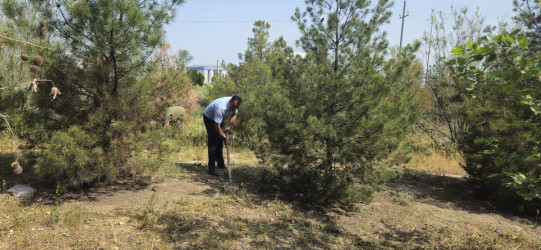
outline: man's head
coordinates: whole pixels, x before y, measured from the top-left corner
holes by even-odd
[[[229,107],[231,111],[233,111],[237,110],[240,106],[242,102],[242,100],[239,96],[235,95],[229,100]]]

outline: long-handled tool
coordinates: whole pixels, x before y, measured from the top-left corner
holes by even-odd
[[[227,150],[227,166],[228,172],[229,182],[224,183],[224,188],[226,192],[234,192],[238,190],[239,188],[239,186],[238,185],[233,183],[232,180],[231,172],[230,157],[230,152],[229,145],[226,146]],[[229,141],[228,134],[228,132],[226,132],[226,137],[228,142]]]

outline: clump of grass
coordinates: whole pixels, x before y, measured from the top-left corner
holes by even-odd
[[[410,206],[414,198],[414,195],[411,193],[406,191],[402,191],[394,194],[393,201],[402,206]]]
[[[65,211],[64,216],[64,223],[73,228],[79,226],[80,222],[84,224],[87,220],[87,214],[85,210],[83,208],[79,207],[75,207],[73,208],[69,208]]]
[[[245,188],[241,189],[237,192],[233,194],[233,199],[236,201],[241,202],[244,204],[251,204],[253,203],[252,196]]]
[[[155,207],[155,203],[156,195],[154,192],[151,198],[145,207],[143,211],[143,214],[141,219],[142,227],[150,227],[156,224],[160,214],[158,210]]]
[[[476,234],[473,234],[466,238],[466,244],[468,248],[477,249],[481,249],[486,248],[487,245],[489,245],[487,241],[482,237]]]

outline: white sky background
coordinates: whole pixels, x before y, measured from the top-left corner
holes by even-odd
[[[293,14],[297,6],[304,10],[304,0],[187,0],[187,2],[179,7],[174,22],[166,26],[167,36],[167,41],[171,44],[173,52],[183,49],[188,50],[194,59],[189,65],[215,65],[217,60],[221,63],[223,59],[227,63],[239,63],[238,54],[244,52],[247,46],[248,37],[252,37],[253,23],[257,20],[263,20],[270,23],[270,42],[282,36],[295,51],[301,52],[301,48],[296,48],[295,42],[300,36],[297,26],[290,18]],[[486,18],[485,24],[497,25],[499,20],[510,20],[515,14],[512,10],[512,0],[406,0],[406,16],[404,26],[403,45],[421,38],[424,32],[430,32],[430,23],[429,19],[432,9],[448,11],[451,5],[458,8],[466,7],[473,13],[478,6],[479,13]],[[401,18],[404,0],[397,0],[391,10],[393,14],[391,18],[391,22],[382,28],[387,31],[389,41],[391,46],[398,46],[400,42]]]

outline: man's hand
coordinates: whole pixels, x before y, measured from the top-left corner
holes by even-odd
[[[227,137],[224,139],[224,144],[225,146],[229,146],[230,144],[230,143]]]
[[[224,132],[227,133],[229,133],[231,130],[231,126],[227,126],[229,127],[225,128]]]

